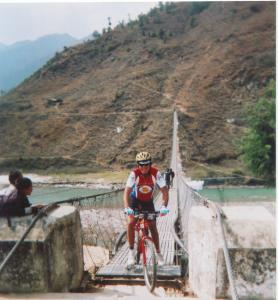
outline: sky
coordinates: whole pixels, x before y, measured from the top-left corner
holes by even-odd
[[[13,3],[0,0],[0,44],[10,45],[16,42],[26,40],[34,40],[42,36],[57,33],[66,33],[78,39],[84,38],[92,34],[96,30],[101,33],[103,28],[108,28],[108,17],[111,18],[112,27],[116,26],[122,20],[128,21],[129,17],[133,20],[141,13],[147,13],[153,7],[157,6],[158,2],[97,2],[87,1],[81,2],[68,0],[68,3],[48,1],[31,3],[18,0],[17,3]]]

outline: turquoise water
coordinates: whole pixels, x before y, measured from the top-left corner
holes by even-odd
[[[210,200],[221,202],[263,202],[276,201],[276,188],[254,187],[238,187],[240,188],[234,187],[225,187],[223,188],[207,188],[198,192],[202,195],[206,197]]]
[[[66,200],[71,198],[75,198],[94,195],[110,191],[109,189],[95,189],[76,187],[53,187],[49,186],[45,187],[38,187],[34,186],[32,194],[29,198],[30,202],[34,204],[37,203],[46,204],[58,201]]]
[[[207,188],[198,192],[210,200],[221,202],[261,202],[276,201],[276,188],[250,187],[242,187],[238,188],[234,187],[230,188],[226,187],[224,188]],[[78,187],[54,187],[50,186],[44,187],[37,187],[35,186],[32,194],[29,198],[31,203],[39,203],[46,204],[58,201],[66,200],[71,198],[75,198],[94,195],[110,191],[109,189],[94,189]]]

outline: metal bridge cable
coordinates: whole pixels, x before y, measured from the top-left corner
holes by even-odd
[[[148,111],[140,110],[136,111],[132,111],[112,112],[105,112],[85,113],[79,112],[75,113],[71,112],[50,112],[46,113],[26,112],[14,112],[0,113],[0,117],[19,116],[44,116],[60,118],[71,117],[77,116],[78,117],[83,116],[83,117],[87,116],[91,116],[120,115],[127,115],[148,114],[152,114],[155,112],[167,112],[165,113],[172,111],[172,109],[149,109]],[[137,85],[141,88],[143,86]]]
[[[177,169],[177,157],[178,153],[177,148],[177,141],[176,143],[177,135],[177,124],[178,126],[177,119],[177,115],[176,111],[174,111],[173,116],[173,126],[172,145],[171,165],[172,170],[177,174],[178,170]],[[176,233],[175,225],[179,217],[178,210],[178,204],[177,187],[178,187],[177,183],[177,179],[173,182],[173,186],[175,190],[175,194],[173,198],[177,201],[177,205],[175,213],[175,215],[171,228],[171,233],[173,237],[176,242],[185,253],[188,257],[188,252],[186,248]]]

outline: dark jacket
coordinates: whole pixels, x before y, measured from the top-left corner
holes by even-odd
[[[7,196],[5,195],[1,195],[0,198],[0,217],[17,216],[24,216],[25,214],[25,208],[30,207],[31,205],[27,197],[21,193],[17,190],[14,190],[12,193]]]

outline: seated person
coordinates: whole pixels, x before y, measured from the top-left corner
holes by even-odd
[[[15,186],[17,181],[21,179],[23,177],[22,173],[18,170],[12,170],[9,174],[9,179],[10,185],[7,187],[1,190],[0,191],[0,195],[5,195],[7,196],[15,190],[16,188]]]
[[[16,188],[8,195],[0,195],[0,216],[3,217],[24,216],[30,214],[38,212],[38,209],[44,207],[41,204],[32,206],[29,201],[27,196],[31,195],[33,189],[32,186],[32,182],[28,177],[23,177],[16,182]]]

